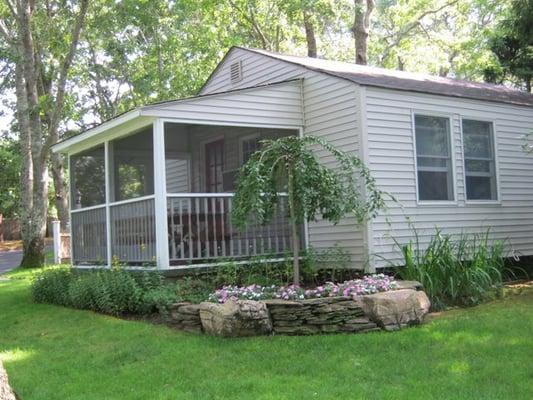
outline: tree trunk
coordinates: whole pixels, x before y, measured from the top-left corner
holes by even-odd
[[[55,191],[55,203],[61,227],[61,231],[66,231],[69,220],[68,188],[64,176],[64,166],[62,156],[54,152],[51,156],[51,168]]]
[[[307,46],[308,52],[308,57],[317,58],[317,46],[314,28],[313,24],[307,11],[303,10],[303,19],[306,37]]]
[[[20,178],[21,196],[20,212],[21,230],[21,236],[23,243],[23,248],[30,248],[31,234],[31,211],[33,208],[33,164],[31,152],[31,135],[27,100],[23,68],[24,64],[21,62],[16,64],[15,75],[17,106],[16,112],[19,131],[19,136],[22,166]],[[23,57],[23,51],[20,45],[18,51],[19,58]]]
[[[43,71],[39,43],[34,41],[32,27],[35,4],[34,0],[20,0],[17,5],[17,12],[12,14],[16,17],[18,31],[13,42],[17,52],[16,75],[17,114],[21,140],[21,148],[23,164],[21,178],[22,195],[21,208],[23,255],[21,266],[28,267],[38,267],[44,263],[45,238],[48,207],[48,196],[50,148],[58,139],[58,129],[63,110],[67,78],[78,43],[88,6],[89,0],[81,0],[79,13],[72,30],[72,37],[69,48],[61,67],[55,91],[51,89],[52,82],[43,86]],[[56,204],[64,227],[68,218],[67,192],[63,179],[63,167],[59,155],[52,159],[53,171],[58,195]],[[55,97],[51,115],[48,108],[44,110],[39,100],[45,94],[51,98]]]
[[[300,283],[299,256],[299,244],[300,246],[299,238],[298,227],[295,210],[294,198],[294,194],[293,175],[291,167],[289,168],[288,185],[288,201],[290,221],[292,233],[293,259],[293,284],[298,287]]]
[[[40,109],[38,97],[38,72],[36,67],[34,42],[31,30],[32,6],[30,1],[21,1],[19,23],[19,28],[21,43],[24,85],[25,109],[28,123],[27,130],[28,137],[27,141],[31,147],[31,172],[33,180],[32,191],[32,207],[28,210],[26,228],[23,232],[23,258],[20,265],[24,267],[38,267],[44,263],[44,241],[46,230],[46,224],[48,197],[48,175],[47,158],[42,156],[43,142],[40,115]],[[28,183],[22,182],[23,186]]]
[[[366,0],[366,8],[364,4],[365,0],[354,0],[355,11],[354,12],[354,22],[352,27],[352,31],[355,42],[355,60],[356,64],[367,65],[367,44],[369,33],[370,17],[374,9],[374,0]]]

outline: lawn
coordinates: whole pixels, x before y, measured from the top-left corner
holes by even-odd
[[[29,296],[28,274],[14,271],[9,281],[0,281],[0,357],[8,372],[12,385],[23,400],[58,399],[331,399],[337,398],[418,399],[533,399],[533,290],[528,289],[499,301],[469,309],[447,312],[422,327],[407,329],[399,332],[305,337],[265,337],[229,340],[187,334],[142,322],[127,321],[88,312],[32,303]]]

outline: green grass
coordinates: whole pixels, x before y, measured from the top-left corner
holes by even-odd
[[[31,303],[29,296],[27,272],[14,271],[10,281],[0,281],[0,355],[14,388],[23,400],[52,399],[248,399],[399,399],[533,399],[533,290],[527,290],[499,301],[469,309],[452,311],[423,326],[394,333],[375,333],[363,335],[340,335],[305,337],[264,337],[228,340],[187,334],[142,322],[122,320],[89,312]]]

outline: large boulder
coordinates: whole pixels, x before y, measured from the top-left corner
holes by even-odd
[[[422,323],[425,316],[428,312],[430,307],[430,302],[425,292],[412,289],[404,289],[378,293],[370,295],[360,296],[358,300],[363,310],[368,317],[379,326],[386,330],[397,330],[407,326],[414,325]]]
[[[4,368],[3,367],[1,360],[0,363],[0,400],[16,400],[16,397],[9,384],[7,374]]]
[[[272,322],[266,304],[262,302],[247,300],[240,300],[234,301],[230,300],[223,304],[205,302],[200,304],[200,318],[204,332],[211,335],[229,337],[239,337],[246,336],[267,335],[272,332]]]

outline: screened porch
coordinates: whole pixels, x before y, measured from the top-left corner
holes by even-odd
[[[286,199],[282,197],[272,221],[267,226],[252,222],[244,229],[239,229],[230,222],[234,194],[239,169],[260,146],[260,140],[298,134],[297,130],[235,126],[204,125],[189,123],[176,123],[158,119],[144,127],[108,140],[90,149],[69,155],[71,202],[72,263],[78,266],[88,266],[122,264],[133,266],[157,266],[161,268],[178,268],[212,264],[224,259],[244,260],[254,256],[281,257],[291,250],[290,232],[288,224]],[[302,233],[302,245],[305,237]]]

